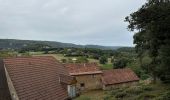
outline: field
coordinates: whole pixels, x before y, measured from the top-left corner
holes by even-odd
[[[35,53],[34,51],[34,53],[32,52],[30,53],[34,56],[52,56],[58,60],[61,61],[63,59],[68,59],[79,58],[77,57],[64,57],[64,55],[62,54],[44,54],[40,52]],[[88,58],[88,61],[91,62],[95,62],[99,65],[102,70],[106,70],[114,68],[113,67],[113,65],[110,61],[110,59],[108,59],[108,63],[106,64],[101,64],[100,65],[99,60]]]

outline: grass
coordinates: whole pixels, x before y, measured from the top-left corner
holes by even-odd
[[[101,69],[104,70],[113,69],[113,64],[103,64],[102,66],[101,64]]]
[[[82,95],[74,99],[75,100],[103,100],[103,98],[105,95],[105,91],[101,90],[93,90],[95,91],[91,91],[83,93]]]

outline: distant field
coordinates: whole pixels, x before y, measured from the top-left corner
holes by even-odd
[[[61,61],[63,59],[68,59],[71,58],[69,59],[78,58],[76,57],[64,57],[64,55],[62,54],[44,54],[41,52],[31,52],[30,54],[34,56],[52,56],[58,60]],[[99,60],[88,58],[89,62],[95,62],[99,65],[101,69],[105,70],[110,69],[114,68],[112,66],[114,65],[110,62],[110,58],[108,61],[108,64],[99,64]]]

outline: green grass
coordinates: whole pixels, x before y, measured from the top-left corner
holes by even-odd
[[[105,95],[105,91],[101,90],[96,90],[92,91],[86,92],[82,94],[78,97],[73,100],[103,100],[103,98]]]
[[[105,65],[100,65],[102,70],[114,69],[113,68],[113,64],[103,64]]]

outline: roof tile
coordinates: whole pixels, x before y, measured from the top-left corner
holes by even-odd
[[[139,78],[138,77],[131,69],[127,68],[125,69],[119,69],[105,70],[103,72],[102,80],[105,85],[110,85],[124,83],[135,81],[139,81]]]
[[[26,57],[12,58],[4,59],[4,63],[7,70],[15,88],[17,92],[18,96],[20,100],[63,100],[67,98],[68,98],[67,90],[65,90],[62,86],[59,81],[59,76],[60,74],[69,75],[66,68],[61,64],[54,58],[49,56],[44,56],[46,57]]]

